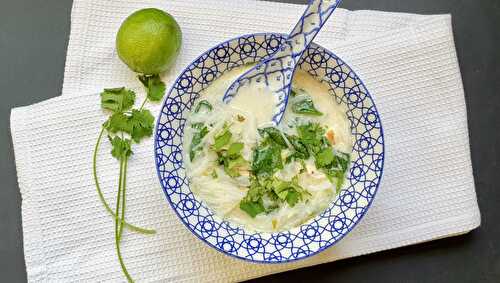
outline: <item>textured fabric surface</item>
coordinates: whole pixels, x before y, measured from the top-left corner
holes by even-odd
[[[386,155],[384,174],[378,194],[366,217],[347,237],[330,249],[306,260],[284,265],[258,265],[230,258],[208,247],[192,235],[179,221],[167,203],[156,176],[151,138],[136,147],[129,163],[127,195],[127,218],[130,223],[158,229],[155,236],[143,236],[125,230],[122,245],[124,259],[131,274],[137,281],[238,281],[296,268],[318,264],[468,232],[480,224],[471,166],[464,94],[448,15],[425,16],[366,11],[337,10],[316,42],[332,50],[351,65],[365,82],[377,104],[385,131]],[[114,35],[121,21],[131,12],[142,7],[156,6],[167,10],[177,18],[184,32],[183,51],[173,71],[163,77],[168,82],[200,53],[222,40],[241,34],[266,31],[287,32],[291,23],[300,15],[303,7],[296,5],[237,0],[199,1],[194,0],[158,1],[75,0],[72,13],[72,26],[62,96],[30,106],[14,109],[10,118],[22,204],[24,247],[28,280],[32,282],[85,281],[124,281],[116,256],[114,245],[114,223],[100,203],[94,187],[91,172],[91,156],[100,125],[105,119],[97,94],[103,87],[130,86],[143,93],[135,77],[117,58],[114,48]],[[98,161],[99,175],[105,194],[113,208],[117,184],[118,164],[110,155],[108,142],[104,142]],[[159,104],[150,107],[157,114]]]

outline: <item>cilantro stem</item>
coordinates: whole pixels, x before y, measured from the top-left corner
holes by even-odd
[[[94,149],[93,158],[93,175],[96,188],[100,200],[105,208],[114,219],[118,219],[116,215],[110,207],[105,199],[101,189],[97,174],[97,157],[99,146],[101,142],[104,132],[104,128],[101,128],[101,131],[99,135]],[[142,228],[128,223],[123,221],[124,226],[133,231],[143,234],[155,234],[156,232],[155,230]]]
[[[139,111],[141,111],[147,102],[148,101],[148,97],[146,97],[140,107]]]
[[[116,217],[115,218],[115,241],[118,258],[122,269],[129,283],[133,281],[131,277],[126,268],[121,255],[120,244],[121,238],[122,226],[124,222],[123,219],[124,215],[123,214],[120,216],[120,207],[122,202],[123,202],[122,198],[124,199],[124,195],[122,196],[122,191],[124,166],[126,166],[126,157],[121,156],[120,161],[120,167],[119,182],[115,213],[121,217]],[[123,206],[121,211],[123,212]]]
[[[121,218],[121,223],[119,231],[120,240],[123,232],[123,228],[125,221],[125,210],[126,190],[126,177],[127,171],[128,157],[124,157],[124,162],[122,172],[123,177],[121,178],[122,196],[121,213],[120,220]]]

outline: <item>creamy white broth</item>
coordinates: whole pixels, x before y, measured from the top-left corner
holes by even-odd
[[[245,144],[240,155],[251,164],[254,150],[260,140],[258,129],[270,125],[275,98],[261,90],[244,89],[227,105],[222,102],[223,95],[231,83],[252,66],[244,66],[229,71],[215,81],[201,93],[199,100],[207,100],[213,108],[211,111],[206,110],[199,113],[190,113],[184,135],[184,161],[191,191],[221,218],[241,226],[250,231],[265,232],[288,230],[300,225],[324,211],[337,195],[337,188],[322,170],[317,169],[313,157],[302,162],[292,161],[272,176],[289,183],[295,176],[298,183],[306,192],[305,197],[292,206],[286,203],[274,210],[251,217],[248,213],[240,209],[240,202],[249,192],[251,170],[243,167],[237,177],[230,177],[217,162],[218,156],[211,148],[215,141],[215,137],[228,125],[234,141]],[[345,108],[337,103],[328,92],[329,88],[305,72],[298,70],[294,77],[293,88],[297,90],[297,96],[291,97],[283,120],[278,128],[288,134],[296,134],[295,124],[310,121],[324,125],[325,131],[333,133],[333,150],[349,154],[352,149],[352,138]],[[290,104],[304,95],[305,92],[311,97],[316,109],[322,112],[322,116],[307,116],[294,113]],[[191,161],[189,148],[196,132],[190,125],[202,122],[208,129],[199,146],[195,158]],[[284,148],[282,155],[288,154],[289,150]],[[269,201],[263,197],[264,206]]]

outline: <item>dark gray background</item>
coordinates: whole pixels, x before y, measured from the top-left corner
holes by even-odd
[[[500,282],[500,214],[500,193],[496,178],[499,171],[500,150],[496,148],[500,143],[499,124],[500,90],[500,0],[345,0],[342,7],[352,9],[370,9],[428,14],[449,13],[453,14],[453,25],[466,95],[471,147],[475,181],[482,217],[482,227],[466,235],[398,249],[261,278],[255,282],[349,282]],[[57,0],[0,0],[0,156],[3,160],[0,164],[0,282],[25,282],[26,278],[23,250],[21,219],[21,199],[17,183],[12,145],[9,129],[10,108],[27,105],[59,95],[61,90],[66,50],[70,28],[71,1]],[[283,0],[279,2],[305,3],[306,0]]]

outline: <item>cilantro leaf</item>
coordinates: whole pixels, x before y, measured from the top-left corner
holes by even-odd
[[[323,147],[331,145],[324,135],[325,133],[325,129],[321,127],[318,123],[310,123],[312,122],[306,124],[297,126],[297,130],[299,138],[302,144],[304,144],[311,153],[315,154],[319,152]]]
[[[301,141],[297,136],[291,135],[286,135],[286,136],[292,147],[292,152],[286,159],[286,163],[289,163],[294,160],[305,160],[309,158],[310,156],[308,149]]]
[[[196,152],[200,150],[202,148],[199,146],[202,141],[202,140],[208,133],[209,132],[207,127],[202,123],[195,123],[191,125],[191,127],[197,130],[199,130],[194,133],[190,146],[190,160],[191,162],[195,158]]]
[[[265,128],[259,128],[258,131],[260,136],[266,139],[264,142],[271,142],[283,148],[287,148],[288,146],[280,130],[274,127],[267,127]]]
[[[117,136],[113,137],[112,139],[109,135],[108,137],[112,146],[112,150],[111,152],[112,156],[118,159],[129,157],[132,153],[131,148],[131,141],[127,139],[123,139]]]
[[[317,168],[324,168],[329,166],[334,160],[334,156],[333,151],[331,148],[327,147],[325,148],[323,148],[315,157],[315,163]]]
[[[129,122],[129,117],[124,114],[120,112],[117,112],[110,116],[110,117],[103,125],[106,130],[111,133],[124,132],[130,134],[132,131],[132,126]]]
[[[226,154],[230,157],[234,157],[242,154],[241,153],[241,152],[244,147],[244,145],[243,143],[235,142],[237,143],[233,143],[230,145]]]
[[[132,90],[128,90],[123,87],[119,88],[113,88],[105,89],[101,94],[101,108],[109,110],[115,112],[122,112],[127,110],[131,108],[135,101],[135,94]]]
[[[240,176],[240,171],[243,167],[247,166],[248,162],[242,157],[241,152],[244,146],[243,143],[232,143],[227,150],[223,150],[218,153],[219,157],[218,158],[218,163],[224,166],[224,172],[231,177],[235,177]]]
[[[241,168],[247,165],[247,162],[241,155],[236,158],[226,158],[224,161],[224,171],[231,177],[237,177],[241,175],[239,171]]]
[[[200,113],[198,112],[204,109],[208,111],[205,112],[208,112],[213,110],[213,106],[206,100],[201,100],[197,105],[194,112],[196,113]]]
[[[131,123],[132,130],[130,134],[133,140],[138,144],[142,138],[151,136],[153,128],[154,122],[154,118],[150,111],[146,109],[138,110],[133,109],[129,121],[130,125]]]
[[[350,155],[346,153],[339,152],[335,152],[330,148],[326,148],[321,151],[315,156],[315,163],[317,168],[322,170],[331,182],[336,184],[337,193],[341,188],[343,184],[345,177],[346,172],[348,168],[350,160]]]
[[[213,150],[217,151],[221,150],[224,146],[228,145],[232,137],[232,134],[227,126],[225,126],[221,133],[220,133],[214,137],[214,143],[212,146]]]
[[[245,197],[240,202],[240,208],[252,217],[260,213],[269,213],[280,207],[280,204],[287,203],[291,207],[295,206],[300,201],[310,194],[298,184],[298,178],[294,177],[291,181],[287,181],[281,180],[275,177],[251,177],[250,187]],[[265,206],[263,200],[266,196],[268,198]]]
[[[278,145],[270,144],[268,145],[260,145],[255,148],[253,155],[252,166],[252,170],[255,175],[260,176],[262,175],[271,176],[280,169],[283,169],[283,165],[281,157],[281,149]]]
[[[244,211],[253,218],[257,215],[263,212],[265,212],[265,207],[264,207],[262,199],[258,201],[253,201],[245,199],[243,199],[240,203],[240,209]]]
[[[292,110],[294,113],[308,115],[315,116],[319,116],[323,115],[323,113],[317,110],[315,107],[311,97],[307,95],[292,104]]]
[[[138,77],[142,84],[146,87],[147,91],[147,98],[152,101],[160,101],[163,97],[165,94],[165,90],[166,88],[164,82],[162,82],[160,76],[158,75],[139,75]]]
[[[299,201],[301,198],[301,197],[300,193],[295,190],[289,190],[286,196],[286,202],[288,203],[290,207],[294,207]]]

